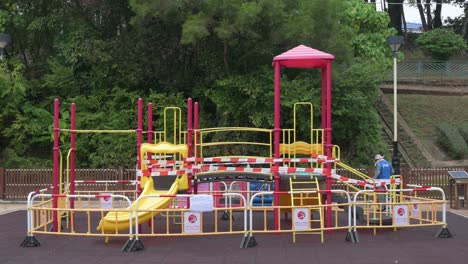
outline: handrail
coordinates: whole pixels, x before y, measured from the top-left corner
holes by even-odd
[[[341,162],[336,162],[335,164],[352,173],[356,175],[362,179],[367,181],[371,181],[374,186],[375,184],[375,179],[374,179],[363,173]]]
[[[216,127],[214,128],[207,128],[197,129],[197,131],[202,132],[208,133],[211,132],[216,132],[235,131],[248,131],[267,132],[273,132],[273,129],[258,128],[250,127]]]

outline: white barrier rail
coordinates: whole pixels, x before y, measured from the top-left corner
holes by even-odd
[[[130,213],[130,224],[128,236],[131,238],[133,233],[132,226],[132,217],[131,202],[129,198],[123,195],[108,194],[86,195],[82,195],[48,194],[34,194],[34,192],[28,195],[27,208],[27,236],[29,237],[33,236],[34,230],[33,215],[33,210],[63,211],[78,212],[83,211],[83,209],[59,208],[34,208],[35,199],[40,198],[44,198],[55,199],[62,198],[66,199],[75,198],[93,198],[97,199],[104,198],[109,198],[111,199],[118,198],[126,201],[128,205],[128,209],[124,209]],[[56,221],[61,221],[58,219],[52,219]],[[101,211],[105,209],[99,209]],[[49,233],[55,233],[54,231]],[[61,233],[60,231],[56,233]],[[91,233],[87,235],[92,235]],[[123,208],[121,211],[124,211]]]
[[[277,192],[271,191],[255,193],[250,199],[249,214],[250,219],[249,226],[249,236],[245,242],[245,247],[252,247],[256,245],[255,239],[253,238],[253,234],[256,232],[253,227],[253,214],[254,208],[257,210],[259,209],[263,209],[266,207],[254,207],[253,205],[253,201],[257,196],[288,194],[325,194],[338,193],[345,194],[348,202],[347,204],[343,204],[343,206],[351,206],[351,199],[349,193],[344,190],[312,190],[310,191],[299,191]],[[320,231],[337,229],[348,229],[348,233],[352,232],[352,227],[351,214],[348,214],[347,225],[342,227],[325,227],[318,229],[313,230],[320,230]],[[306,206],[302,207],[309,208],[318,208],[321,210],[326,207],[330,207],[335,205],[329,204],[324,205]],[[268,206],[268,208],[277,209],[293,208],[298,206]],[[293,228],[290,230],[272,230],[267,232],[293,232],[300,231]],[[307,230],[299,230],[302,231],[309,231]]]

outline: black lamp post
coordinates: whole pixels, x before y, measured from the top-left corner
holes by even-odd
[[[3,50],[10,42],[11,44],[11,39],[10,35],[6,34],[0,33],[0,61],[3,60]]]
[[[393,148],[392,165],[394,169],[394,174],[399,175],[400,173],[400,162],[398,149],[397,124],[397,52],[400,46],[404,44],[404,40],[403,36],[391,36],[387,38],[387,43],[393,51],[393,55],[394,81],[394,120],[394,129]]]

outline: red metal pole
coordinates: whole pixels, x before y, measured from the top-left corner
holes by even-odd
[[[139,97],[138,101],[137,116],[138,114],[137,135],[137,170],[139,171],[141,170],[140,149],[142,142],[142,131],[143,125],[142,121],[143,111],[143,99]],[[141,184],[137,184],[137,195],[139,196],[141,193]],[[141,175],[137,175],[137,181],[140,182],[141,180]]]
[[[187,107],[187,137],[188,155],[189,159],[193,154],[193,144],[192,140],[193,130],[192,124],[193,125],[192,121],[193,115],[192,106],[193,108],[192,99],[193,98],[188,98]],[[192,193],[191,188],[192,190],[192,184],[191,184],[193,177],[192,173],[188,173],[188,188],[187,193],[190,194]]]
[[[195,142],[198,142],[198,138],[199,120],[199,106],[198,102],[195,102],[194,107],[194,114],[195,112],[194,119],[194,127],[195,133],[194,138],[195,136]],[[195,195],[196,193],[197,195],[198,191],[197,186],[198,188],[197,182],[194,182],[193,187]],[[194,147],[196,148],[196,144]],[[197,162],[194,163],[197,164]]]
[[[153,132],[152,128],[153,124],[153,105],[152,103],[148,103],[147,124],[147,131],[148,137],[147,142],[151,144],[152,142],[153,144]],[[148,153],[148,158],[149,160],[152,158],[152,154],[150,153]],[[138,155],[139,157],[139,154]]]
[[[59,170],[59,129],[60,131],[59,124],[59,109],[60,103],[58,99],[54,99],[54,127],[53,134],[54,138],[53,155],[53,194],[56,195],[58,194]],[[55,209],[53,212],[53,232],[58,232],[58,215]],[[56,196],[53,199],[53,208],[56,209],[58,206],[58,200]]]
[[[188,151],[188,155],[190,158],[193,154],[193,144],[192,140],[193,132],[193,126],[192,128],[193,122],[192,124],[193,118],[193,109],[192,98],[188,98],[187,107],[187,141]]]
[[[274,135],[274,158],[280,158],[280,152],[279,154],[280,144],[280,130],[281,132],[280,123],[280,96],[281,98],[280,89],[280,66],[278,61],[275,61],[274,64],[274,131],[273,129]],[[274,175],[274,188],[275,192],[280,192],[280,176],[277,171]],[[274,228],[279,231],[279,209],[275,208],[274,211]],[[275,193],[274,198],[274,202],[275,206],[279,206],[279,194]],[[279,168],[279,163],[275,163],[274,166]]]
[[[332,89],[332,74],[331,61],[329,60],[327,61],[326,80],[327,80],[326,85],[327,85],[326,90],[327,104],[326,106],[327,110],[326,114],[327,114],[326,120],[327,120],[325,133],[326,133],[326,152],[327,157],[331,157],[332,144],[331,143],[331,136],[332,130],[331,123],[332,103],[331,105],[332,95],[331,91]],[[327,207],[327,227],[332,227],[332,212],[331,207]],[[330,190],[332,189],[332,185],[331,170],[327,176],[327,189]],[[327,193],[327,204],[331,206],[332,200],[331,193]],[[327,163],[326,168],[330,170],[332,169],[331,163]]]
[[[321,87],[321,101],[322,119],[321,117],[322,128],[324,131],[322,135],[322,140],[323,144],[326,144],[326,131],[327,121],[326,117],[327,111],[327,91],[326,93],[327,87],[327,73],[326,68],[321,68],[321,76],[322,80]],[[323,154],[325,154],[325,146],[323,150]]]
[[[70,160],[70,194],[74,195],[75,189],[75,152],[76,144],[75,142],[76,134],[77,133],[72,131],[70,137],[70,147],[71,151]],[[76,128],[76,107],[75,103],[72,103],[71,106],[71,130],[75,130]],[[74,198],[70,198],[70,208],[74,210]]]

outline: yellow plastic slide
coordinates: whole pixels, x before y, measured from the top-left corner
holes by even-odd
[[[130,212],[110,212],[103,218],[102,218],[97,228],[98,231],[106,233],[114,233],[128,230],[130,225]],[[162,209],[167,207],[172,200],[170,197],[150,197],[140,200],[138,206],[138,210]],[[147,178],[144,188],[141,194],[142,196],[147,195],[173,195],[177,194],[179,185],[179,179],[176,179],[169,190],[159,191],[154,189],[153,181],[152,178]],[[138,212],[138,222],[141,224],[149,220],[160,212]],[[135,227],[136,214],[132,212],[132,222]],[[132,205],[132,211],[134,211],[136,206],[135,201]]]

